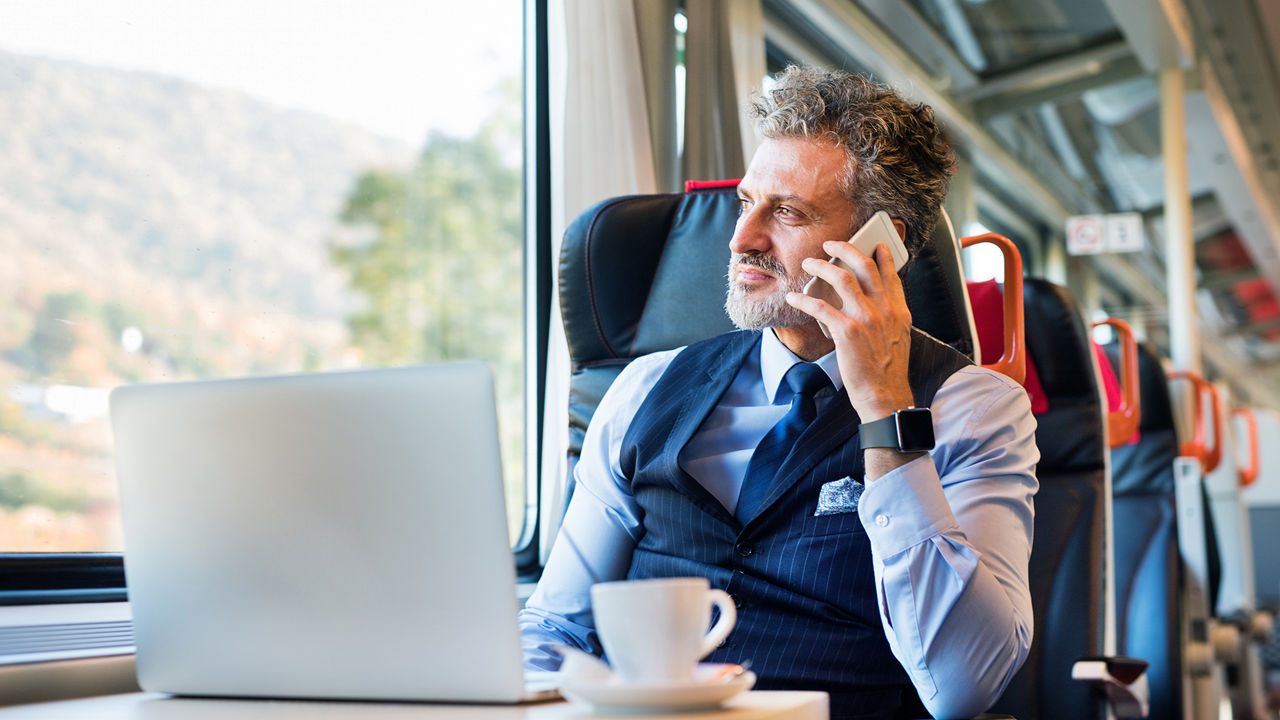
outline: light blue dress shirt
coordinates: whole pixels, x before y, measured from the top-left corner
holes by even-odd
[[[936,441],[934,450],[868,484],[858,501],[858,513],[870,540],[882,622],[890,647],[909,674],[927,708],[935,717],[964,717],[984,712],[998,697],[1029,651],[1033,624],[1027,577],[1033,523],[1034,467],[1040,456],[1034,441],[1035,422],[1025,390],[1006,377],[976,366],[956,371],[939,389],[932,404]],[[623,371],[603,398],[588,429],[575,475],[576,489],[539,584],[519,617],[527,669],[555,669],[560,661],[548,646],[563,643],[598,652],[591,616],[589,590],[592,583],[625,578],[642,529],[641,514],[619,465],[621,442],[639,406],[679,349],[638,358]],[[798,359],[767,329],[757,352],[750,353],[724,396],[679,456],[680,465],[733,513],[752,450],[789,407],[791,392],[781,379]],[[838,390],[843,386],[834,351],[817,361]],[[819,409],[834,397],[818,396]]]

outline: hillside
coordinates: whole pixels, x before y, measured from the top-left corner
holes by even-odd
[[[341,277],[330,268],[327,247],[335,232],[335,219],[358,171],[374,166],[408,167],[415,149],[317,115],[279,108],[232,91],[205,88],[162,76],[0,53],[0,257],[0,288],[6,297],[0,321],[0,352],[23,343],[50,292],[80,292],[93,305],[111,301],[156,330],[184,329],[234,334],[252,323],[270,350],[270,335],[288,331],[330,352],[343,342],[343,317],[352,304]],[[86,379],[111,381],[96,368]]]

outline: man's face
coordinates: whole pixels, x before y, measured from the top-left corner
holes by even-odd
[[[855,208],[840,189],[840,179],[845,168],[845,152],[836,145],[804,139],[764,139],[738,188],[741,210],[730,245],[729,289],[725,307],[734,323],[740,328],[795,327],[815,322],[811,317],[785,303],[786,292],[800,292],[811,277],[800,268],[805,257],[827,258],[821,246],[827,240],[844,241],[852,235]]]

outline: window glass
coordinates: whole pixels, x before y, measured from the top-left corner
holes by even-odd
[[[523,452],[522,7],[521,0],[478,0],[448,4],[403,0],[332,2],[237,0],[191,3],[162,0],[9,0],[0,7],[0,300],[0,552],[110,551],[122,548],[107,411],[107,393],[117,384],[395,365],[455,359],[486,359],[496,372],[513,539],[524,516]]]

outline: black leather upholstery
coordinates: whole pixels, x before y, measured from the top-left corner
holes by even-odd
[[[598,403],[615,378],[631,360],[648,353],[682,346],[734,329],[723,308],[727,287],[728,245],[737,217],[736,190],[728,188],[674,194],[629,196],[606,200],[585,211],[565,231],[559,270],[559,292],[562,316],[572,364],[570,387],[570,473],[579,454],[585,430]]]
[[[1176,491],[1173,467],[1178,448],[1167,378],[1155,351],[1147,345],[1139,345],[1139,373],[1141,413],[1138,441],[1112,450],[1112,476],[1116,574],[1117,652],[1147,660],[1151,720],[1172,720],[1182,717],[1181,649],[1184,641],[1181,631],[1181,563],[1179,555],[1176,516]],[[1105,348],[1112,365],[1119,368],[1120,348],[1114,344]]]
[[[960,266],[958,245],[949,221],[944,214],[937,226],[932,238],[915,251],[903,277],[905,295],[913,316],[913,325],[972,358],[975,341],[966,299],[967,292]],[[953,279],[944,282],[943,278]]]
[[[1075,720],[1104,717],[1103,702],[1093,686],[1070,680],[1073,663],[1080,658],[1104,655],[1105,611],[1104,585],[1106,524],[1105,511],[1106,446],[1101,403],[1088,331],[1074,301],[1065,289],[1043,280],[1025,278],[1024,295],[1028,357],[1034,359],[1050,408],[1038,417],[1037,442],[1043,457],[1036,470],[1039,478],[1030,579],[1035,616],[1035,638],[1027,661],[993,710],[1024,718],[1071,718]]]

